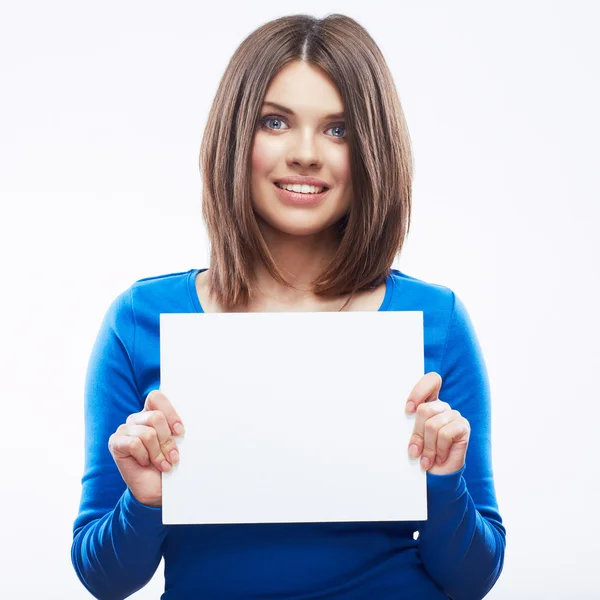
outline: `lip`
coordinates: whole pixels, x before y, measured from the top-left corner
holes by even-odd
[[[331,188],[325,181],[313,177],[293,176],[289,176],[277,179],[273,182],[284,184],[303,185],[311,185],[317,187],[322,187]]]
[[[314,205],[319,203],[329,191],[329,188],[317,194],[304,194],[290,191],[280,188],[274,182],[273,184],[279,196],[285,203],[293,205]]]

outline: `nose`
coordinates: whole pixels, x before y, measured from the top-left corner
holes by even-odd
[[[309,166],[320,166],[322,161],[317,143],[313,132],[307,129],[295,136],[290,136],[290,148],[289,152],[288,163],[292,165]]]

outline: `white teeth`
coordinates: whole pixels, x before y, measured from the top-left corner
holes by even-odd
[[[322,187],[318,187],[306,185],[294,184],[282,184],[278,182],[274,184],[281,188],[298,193],[307,193],[311,194],[320,193],[325,189]]]

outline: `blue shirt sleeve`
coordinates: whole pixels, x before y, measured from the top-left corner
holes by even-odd
[[[494,487],[491,456],[491,410],[489,380],[483,356],[472,322],[462,301],[453,293],[454,305],[450,319],[441,367],[442,386],[438,396],[469,421],[471,429],[465,464],[461,470],[453,474],[439,475],[427,474],[428,518],[419,531],[419,552],[426,570],[451,598],[463,600],[479,600],[485,596],[499,577],[503,567],[506,533],[498,509]]]
[[[135,379],[134,366],[135,325],[130,287],[113,301],[102,322],[89,359],[84,390],[85,461],[80,509],[74,524],[71,557],[77,575],[88,591],[97,598],[115,599],[127,597],[145,585],[155,573],[162,556],[161,546],[168,528],[162,524],[162,509],[149,507],[138,502],[127,487],[108,448],[108,439],[130,414],[141,411],[144,404]]]

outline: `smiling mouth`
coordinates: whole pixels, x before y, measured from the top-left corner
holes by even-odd
[[[323,187],[320,192],[311,193],[309,192],[304,193],[291,191],[280,187],[274,182],[274,185],[277,190],[277,194],[285,203],[298,206],[304,206],[319,205],[326,196],[330,188]]]
[[[317,195],[326,192],[329,188],[326,186],[312,186],[314,185],[308,186],[313,188],[319,191],[309,192],[297,192],[288,189],[278,182],[274,182],[274,185],[280,189],[293,193],[296,193],[308,195]]]

